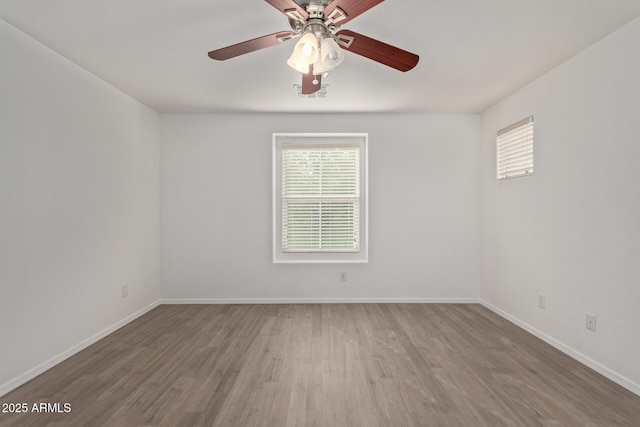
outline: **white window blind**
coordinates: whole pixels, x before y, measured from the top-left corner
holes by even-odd
[[[533,174],[533,116],[531,116],[499,131],[497,135],[497,179],[501,180],[529,175]]]
[[[304,147],[286,148],[282,150],[282,252],[359,252],[360,214],[359,210],[360,180],[360,151],[358,147]]]

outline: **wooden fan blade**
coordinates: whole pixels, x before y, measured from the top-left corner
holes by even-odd
[[[283,32],[274,33],[242,42],[209,52],[208,56],[213,59],[218,60],[225,60],[265,48],[279,44],[292,38],[297,37],[296,33],[289,31],[281,31]]]
[[[295,10],[302,18],[303,20],[308,18],[308,14],[305,9],[300,6],[293,0],[265,0],[270,4],[284,14],[287,15],[287,11]]]
[[[346,13],[347,18],[339,21],[339,25],[342,25],[377,5],[385,0],[334,0],[325,8],[324,15],[329,17],[336,7],[338,7]]]
[[[301,93],[304,95],[309,95],[314,93],[318,91],[321,87],[321,75],[314,75],[312,70],[308,74],[303,74],[302,83]],[[318,83],[314,83],[315,80]]]
[[[416,66],[419,60],[419,56],[388,44],[348,30],[341,30],[336,33],[338,40],[338,44],[344,49],[375,61],[401,71],[405,72],[410,70]]]

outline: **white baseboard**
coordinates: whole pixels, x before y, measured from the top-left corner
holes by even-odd
[[[555,348],[611,380],[639,396],[640,396],[640,385],[583,354],[528,324],[484,300],[480,299],[479,302],[485,307],[509,321],[544,341]]]
[[[39,375],[98,341],[148,312],[162,303],[159,300],[141,309],[121,320],[63,352],[4,384],[0,385],[0,397],[6,394],[29,381]]]
[[[355,304],[378,303],[418,303],[423,304],[427,303],[476,304],[480,302],[478,298],[245,298],[214,299],[206,298],[201,299],[165,299],[161,300],[161,304],[262,304]]]

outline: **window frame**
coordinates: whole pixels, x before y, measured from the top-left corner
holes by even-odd
[[[272,181],[273,263],[368,263],[368,133],[272,133]],[[359,250],[347,252],[325,251],[302,252],[298,251],[282,251],[282,150],[288,147],[298,147],[307,145],[311,148],[337,146],[358,147],[359,151],[360,164],[359,177],[360,181],[359,204]]]
[[[496,141],[496,180],[500,182],[522,177],[531,176],[534,172],[534,117],[532,115],[528,117],[502,129],[497,132]],[[524,132],[530,132],[530,136],[518,142],[518,135],[513,140],[503,140],[506,138],[513,137],[515,133]],[[522,160],[518,163],[517,157],[530,157],[530,162],[526,162]],[[508,144],[512,144],[507,148],[504,146]]]

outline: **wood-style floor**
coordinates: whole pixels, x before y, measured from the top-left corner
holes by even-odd
[[[71,413],[0,414],[0,426],[238,426],[332,426],[400,427],[412,426],[640,426],[640,398],[589,369],[479,305],[415,304],[329,304],[325,305],[202,305],[160,306],[21,387],[0,398],[0,402],[27,403],[54,402],[71,404]]]

